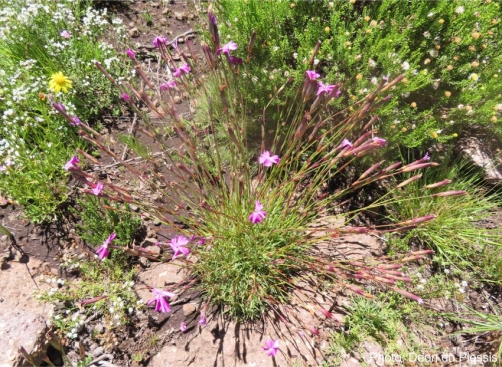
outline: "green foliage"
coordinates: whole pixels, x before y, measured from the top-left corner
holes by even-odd
[[[422,244],[435,250],[436,254],[436,259],[440,264],[478,272],[481,277],[488,281],[500,282],[501,277],[500,268],[500,257],[492,255],[500,253],[500,249],[502,237],[497,230],[483,227],[482,222],[487,219],[500,204],[500,196],[498,192],[490,191],[482,185],[480,176],[464,162],[457,161],[450,165],[446,159],[441,166],[435,169],[427,169],[420,179],[409,184],[398,191],[393,192],[395,202],[389,206],[394,219],[405,220],[428,215],[438,216],[428,224],[411,230],[402,237],[394,236],[390,243],[392,248],[403,250],[408,248],[410,241],[418,241]],[[423,187],[442,180],[449,179],[453,182],[447,186],[447,190],[464,190],[468,192],[466,196],[443,197],[431,197],[429,194],[444,191],[444,187],[423,190]]]
[[[47,96],[54,93],[49,88],[49,80],[54,73],[61,72],[73,82],[73,88],[67,93],[57,93],[54,98],[65,105],[66,111],[72,116],[77,115],[85,123],[117,101],[118,96],[106,79],[94,66],[93,61],[97,60],[109,65],[117,74],[123,76],[123,70],[111,49],[111,45],[100,41],[109,27],[105,14],[90,7],[91,1],[66,1],[62,2],[21,0],[11,1],[0,1],[2,8],[2,19],[0,23],[0,109],[3,119],[0,129],[0,166],[8,164],[7,171],[1,172],[0,192],[22,205],[28,218],[34,222],[48,221],[53,219],[60,204],[66,200],[67,192],[65,186],[66,174],[63,170],[64,163],[75,153],[75,149],[83,146],[74,129],[52,110]],[[117,36],[112,32],[107,33],[109,41],[123,36],[124,29],[114,20]],[[62,30],[70,32],[72,37],[66,38],[61,35]]]
[[[494,314],[477,311],[477,310],[467,307],[466,308],[467,313],[462,317],[451,317],[452,320],[472,325],[456,334],[477,334],[482,333],[486,334],[491,333],[494,337],[498,338],[498,345],[496,357],[500,361],[502,354],[502,341],[500,340],[500,336],[502,332],[502,316],[500,307],[495,305],[491,305],[491,309],[494,310]]]
[[[285,80],[285,75],[296,77],[303,74],[317,42],[321,41],[320,51],[315,57],[319,60],[316,69],[329,81],[342,83],[343,99],[333,104],[338,109],[352,105],[386,75],[406,74],[406,79],[391,91],[393,97],[390,103],[378,111],[381,135],[412,148],[435,141],[444,142],[452,138],[464,127],[471,125],[484,125],[501,135],[502,129],[496,121],[502,110],[499,106],[502,101],[498,89],[502,59],[500,4],[494,1],[451,1],[447,0],[406,2],[391,0],[367,2],[333,1],[317,1],[314,7],[310,1],[270,1],[252,0],[244,1],[218,0],[222,34],[237,42],[244,51],[252,30],[256,31],[253,65],[247,76],[248,87],[252,92],[251,100],[256,98],[261,102]]]
[[[74,284],[50,278],[45,281],[53,284],[53,288],[40,294],[37,298],[58,305],[58,311],[54,314],[52,321],[62,336],[69,339],[76,339],[86,321],[89,317],[93,319],[92,315],[101,314],[109,332],[114,328],[129,322],[129,315],[142,307],[142,302],[138,300],[133,288],[136,271],[129,268],[124,257],[101,261],[95,261],[68,259],[64,261],[62,265],[67,271],[79,273],[79,282]],[[83,301],[89,302],[86,304],[78,304]]]
[[[140,218],[131,211],[127,203],[122,205],[115,203],[111,204],[104,198],[102,203],[98,197],[87,195],[84,199],[77,202],[79,209],[72,209],[81,219],[81,223],[78,227],[79,237],[93,245],[101,244],[113,231],[117,236],[113,243],[122,246],[128,246],[141,224]]]

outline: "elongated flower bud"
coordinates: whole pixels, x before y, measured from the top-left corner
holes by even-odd
[[[360,295],[364,295],[364,292],[358,287],[354,285],[346,285],[346,288]]]
[[[403,162],[397,162],[393,164],[384,169],[383,172],[388,172],[393,170],[394,169],[399,167],[402,163]]]
[[[384,161],[381,161],[373,165],[360,176],[357,180],[357,181],[352,184],[352,186],[356,184],[359,180],[360,181],[365,178],[369,175],[381,165]]]
[[[381,269],[399,269],[403,266],[400,264],[380,264],[376,266],[378,267],[376,268]]]
[[[417,224],[427,221],[431,220],[437,217],[436,215],[427,215],[429,216],[425,216],[416,218],[406,221],[397,223],[397,225],[403,226]]]
[[[450,184],[452,181],[453,180],[446,179],[439,182],[436,182],[436,183],[424,186],[423,189],[430,189],[439,187]]]
[[[467,195],[467,192],[462,190],[457,190],[459,191],[448,191],[435,194],[434,194],[431,196],[438,197],[457,196]]]
[[[369,232],[370,228],[366,227],[346,227],[342,229],[340,229],[340,232],[347,233],[365,233]]]
[[[391,289],[405,297],[413,300],[419,303],[419,304],[423,304],[423,299],[416,295],[396,287],[392,287]]]
[[[398,171],[403,172],[410,172],[418,169],[435,166],[439,166],[439,164],[434,162],[431,162],[427,163],[423,163],[408,165],[403,167]]]
[[[400,188],[408,184],[417,180],[422,177],[422,173],[417,175],[416,175],[412,177],[411,178],[404,181],[398,185],[397,184],[396,188]]]
[[[333,319],[333,317],[332,313],[325,309],[321,307],[319,307],[320,310],[322,314],[326,317],[330,319]]]
[[[249,63],[251,55],[252,50],[256,36],[256,34],[255,30],[253,30],[248,44],[248,48],[247,53],[248,51],[247,58],[246,62]]]

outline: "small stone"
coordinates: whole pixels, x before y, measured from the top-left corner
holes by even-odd
[[[182,21],[186,19],[186,17],[185,13],[181,12],[174,12],[174,16],[176,20]]]
[[[157,247],[154,245],[158,242],[157,238],[149,237],[150,238],[146,238],[141,245],[143,247],[145,247],[149,249],[152,247]],[[158,250],[158,247],[157,248]]]
[[[192,303],[186,303],[188,304],[184,304],[182,308],[185,316],[188,316],[196,312],[196,306]]]
[[[183,44],[185,43],[185,38],[183,37],[179,37],[178,39],[178,43]]]
[[[150,6],[156,8],[160,7],[160,3],[157,3],[153,2],[155,3],[150,3]]]
[[[97,347],[92,353],[93,356],[96,357],[97,357],[103,354],[104,352],[104,348],[102,347]]]
[[[181,97],[177,96],[175,96],[174,99],[175,104],[181,104],[182,102],[182,101]]]
[[[194,20],[195,18],[195,14],[191,13],[190,12],[187,16],[188,19],[190,20]]]
[[[133,28],[131,29],[130,29],[128,33],[130,37],[135,38],[139,37],[140,33],[138,29],[137,28]]]

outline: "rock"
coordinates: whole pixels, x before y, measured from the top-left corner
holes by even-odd
[[[146,248],[147,247],[151,248],[149,247],[156,246],[154,245],[158,242],[157,238],[151,237],[147,237],[141,244],[141,246]]]
[[[104,353],[104,348],[102,347],[98,347],[93,350],[92,354],[94,357],[98,357]]]
[[[140,33],[138,29],[137,28],[133,28],[131,29],[130,29],[128,33],[130,37],[135,38],[139,37]]]
[[[186,19],[186,14],[183,12],[174,12],[174,16],[176,20],[182,21]]]
[[[188,304],[184,304],[182,308],[185,316],[188,316],[196,312],[196,306],[192,303],[186,303]]]
[[[375,367],[384,367],[385,363],[385,355],[383,349],[380,345],[373,342],[365,341],[361,346],[366,350],[362,354],[362,358],[366,363],[368,367],[372,366]]]
[[[7,349],[0,356],[0,365],[40,365],[41,359],[45,356],[48,344],[48,340],[45,340],[45,335],[48,330],[48,327],[45,318],[34,312],[14,310],[3,311],[0,317],[0,345]],[[23,364],[24,358],[19,350],[22,346],[32,359],[32,363]]]
[[[181,97],[177,96],[175,96],[174,99],[175,104],[181,104],[182,102],[182,101]]]
[[[502,142],[492,137],[494,135],[478,131],[470,135],[464,136],[457,141],[454,149],[454,153],[462,156],[484,172],[485,178],[488,183],[499,185],[502,183],[502,171],[500,159],[496,159],[496,152],[502,148]]]
[[[348,358],[350,359],[346,360],[340,364],[340,367],[357,367],[361,366],[361,363],[357,360],[354,358]]]

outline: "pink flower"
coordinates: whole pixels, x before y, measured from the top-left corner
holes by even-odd
[[[64,169],[67,171],[69,171],[73,169],[79,169],[79,167],[77,165],[80,161],[78,157],[75,155],[65,164]]]
[[[225,54],[229,54],[231,50],[232,51],[233,51],[237,50],[238,46],[235,42],[231,41],[220,48],[216,51],[217,55],[220,55],[221,53]]]
[[[263,205],[258,201],[256,201],[255,204],[255,209],[251,214],[248,219],[254,224],[261,223],[266,217],[266,213],[263,209]]]
[[[200,326],[201,325],[205,325],[207,324],[207,320],[205,316],[203,315],[201,315],[201,317],[199,321]]]
[[[242,58],[231,56],[229,56],[229,63],[236,65],[241,65],[243,62]]]
[[[181,66],[182,67],[176,69],[174,73],[173,72],[174,77],[180,77],[183,73],[186,74],[190,73],[191,69],[189,65],[186,62],[185,64]]]
[[[94,195],[99,196],[99,195],[103,189],[104,186],[103,185],[101,182],[98,182],[92,190],[91,190]]]
[[[72,36],[71,32],[67,31],[68,30],[63,30],[60,34],[62,37],[67,39],[71,38],[71,34]]]
[[[279,349],[279,340],[266,340],[265,345],[266,343],[266,347],[262,347],[262,350],[266,352],[267,352],[267,356],[270,356],[275,357]]]
[[[310,79],[308,80],[315,80],[320,77],[320,76],[321,75],[316,72],[311,70],[307,70],[306,72],[306,76]]]
[[[134,60],[136,54],[134,50],[130,48],[131,49],[126,50],[125,52],[128,57]]]
[[[109,256],[108,245],[116,238],[116,234],[115,233],[111,233],[107,239],[105,240],[103,244],[96,252],[102,261]]]
[[[155,296],[154,299],[150,300],[147,304],[149,305],[155,302],[155,311],[160,312],[164,312],[166,313],[171,311],[170,307],[166,299],[164,298],[167,297],[171,298],[177,295],[174,295],[176,294],[170,292],[155,288],[153,288],[152,291]]]
[[[276,155],[271,156],[269,151],[266,151],[260,155],[259,159],[259,163],[264,165],[265,167],[269,167],[273,165],[274,164],[278,164],[280,160],[280,158]]]
[[[343,140],[340,146],[339,147],[343,149],[344,148],[349,147],[349,149],[353,148],[353,144],[347,139],[343,139]]]
[[[316,95],[319,95],[324,93],[329,96],[333,96],[334,98],[338,98],[341,92],[339,90],[337,85],[325,85],[321,82],[318,82],[318,90]]]
[[[109,256],[108,246],[103,245],[95,252],[97,253],[99,257],[102,261]]]
[[[153,41],[153,45],[157,48],[160,48],[161,46],[169,43],[168,39],[164,37],[156,36]]]
[[[75,116],[70,118],[71,119],[71,123],[70,121],[69,124],[71,126],[76,126],[81,125],[82,122],[81,121],[78,116]]]
[[[130,96],[126,93],[122,93],[121,96],[122,99],[127,102],[130,102],[131,100]]]
[[[163,91],[167,90],[168,89],[173,89],[177,87],[176,83],[173,79],[173,81],[165,82],[160,85],[160,89]]]
[[[430,157],[428,152],[426,152],[425,156],[420,160],[424,161],[430,161]]]
[[[180,331],[182,332],[186,332],[187,328],[186,322],[181,322],[180,327]]]
[[[190,249],[186,247],[185,247],[189,242],[189,241],[186,237],[182,236],[177,236],[172,239],[170,245],[174,253],[172,259],[173,260],[174,260],[182,254],[186,256],[190,253]]]
[[[108,246],[108,244],[112,242],[116,237],[116,234],[115,233],[111,233],[107,239],[105,240],[104,245]]]
[[[378,146],[382,146],[386,144],[387,141],[384,139],[377,137],[376,137],[372,139],[372,143]]]

